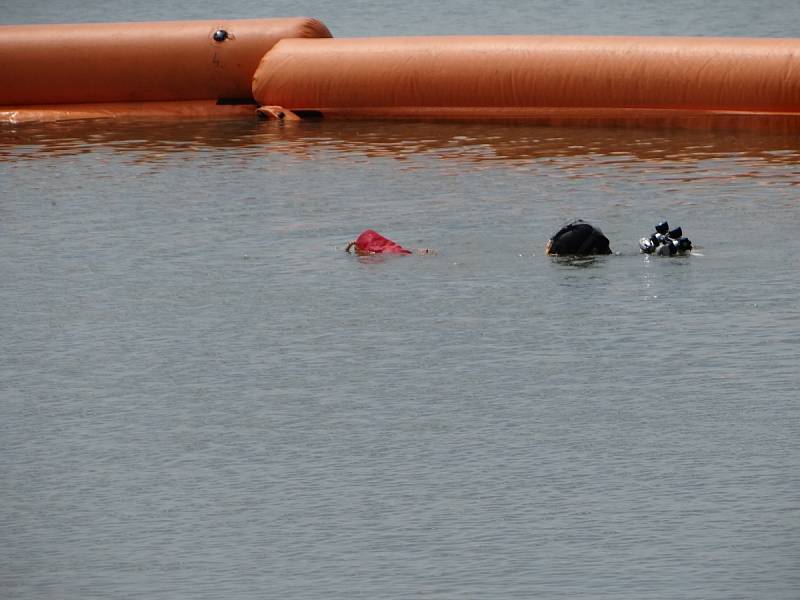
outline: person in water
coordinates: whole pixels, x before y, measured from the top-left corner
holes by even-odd
[[[669,256],[682,255],[691,253],[692,247],[692,242],[687,238],[683,236],[682,228],[680,227],[670,230],[667,220],[655,225],[655,232],[649,238],[643,237],[639,240],[639,245],[642,253],[653,254],[660,256]]]
[[[553,235],[547,243],[545,250],[547,255],[564,256],[576,256],[607,255],[612,253],[609,240],[600,229],[580,219],[565,224],[560,230]]]
[[[371,229],[366,229],[355,240],[349,241],[344,251],[349,253],[352,252],[358,255],[389,254],[397,254],[406,255],[414,253]],[[425,248],[416,250],[418,254],[431,254],[432,250]]]
[[[556,256],[587,256],[612,254],[609,240],[600,229],[580,219],[578,219],[566,224],[548,240],[545,250],[547,255]],[[671,256],[690,253],[692,249],[692,242],[683,235],[680,226],[670,231],[668,223],[665,221],[655,226],[655,233],[648,238],[641,238],[639,244],[642,252],[662,256]],[[366,229],[358,237],[347,244],[345,251],[359,255],[392,254],[408,255],[414,253],[371,229]],[[431,254],[432,250],[425,248],[416,250],[418,254]]]

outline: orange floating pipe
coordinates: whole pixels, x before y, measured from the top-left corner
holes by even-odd
[[[541,124],[643,126],[800,131],[800,39],[556,36],[473,36],[333,39],[325,24],[311,18],[88,24],[0,26],[0,122],[73,118],[228,116],[253,114],[255,101],[263,106],[261,114],[276,118],[313,113],[328,117],[493,120],[518,120]]]
[[[556,36],[458,36],[331,39],[284,39],[267,53],[255,73],[252,92],[259,104],[278,105],[299,113],[314,111],[326,117],[358,118],[495,119],[521,120],[554,124],[593,124],[800,130],[800,39]]]
[[[175,105],[142,107],[140,103],[166,103],[187,101],[252,100],[252,75],[263,55],[281,39],[289,37],[331,37],[328,28],[316,19],[306,18],[265,19],[33,25],[0,25],[0,112],[7,119],[25,120],[25,106],[38,106],[33,117],[69,117],[74,105],[122,103],[131,104],[133,114],[175,114]],[[198,102],[190,113],[236,113],[230,106],[210,110],[208,102]],[[99,108],[98,116],[125,114],[124,105]],[[81,117],[92,116],[91,109],[84,106],[76,109]],[[213,39],[216,31],[226,31],[226,37],[220,41]]]

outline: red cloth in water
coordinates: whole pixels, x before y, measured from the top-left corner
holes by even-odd
[[[404,248],[393,241],[384,237],[375,231],[368,228],[362,232],[355,241],[355,249],[357,253],[372,254],[388,253],[407,254],[412,254],[412,252]]]

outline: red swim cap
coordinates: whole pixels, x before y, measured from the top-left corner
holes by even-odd
[[[368,228],[362,232],[355,241],[355,252],[362,254],[379,254],[383,253],[412,254],[412,252],[404,248],[393,241],[384,237],[375,231]]]

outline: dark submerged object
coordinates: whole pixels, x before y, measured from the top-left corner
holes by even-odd
[[[612,253],[609,242],[600,229],[580,219],[578,219],[565,225],[551,237],[546,246],[546,254],[550,255],[569,256],[607,255]]]
[[[640,248],[643,253],[650,254],[655,254],[661,256],[673,256],[677,254],[686,254],[691,252],[692,248],[692,242],[687,238],[683,236],[682,228],[680,227],[670,230],[667,220],[655,225],[655,232],[649,238],[645,237],[641,238],[639,242]]]

